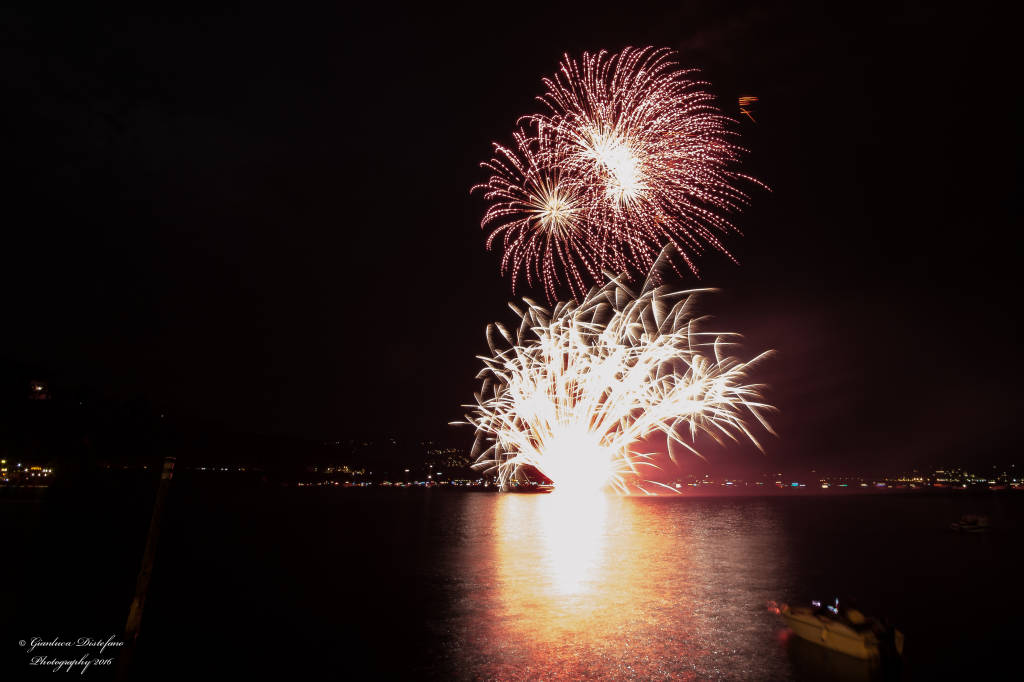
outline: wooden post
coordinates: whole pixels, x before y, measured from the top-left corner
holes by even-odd
[[[176,458],[168,455],[164,460],[141,566],[137,580],[135,596],[131,605],[124,633],[124,648],[119,657],[116,680],[126,680],[129,672],[140,625],[144,605],[153,568],[160,532],[162,514],[166,496],[173,474]]]

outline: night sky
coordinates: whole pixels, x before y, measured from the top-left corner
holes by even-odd
[[[486,322],[515,319],[505,304],[514,297],[478,225],[484,202],[468,188],[484,179],[491,140],[508,140],[518,115],[534,110],[541,77],[555,72],[561,53],[648,44],[678,49],[684,66],[700,68],[751,151],[745,169],[769,185],[735,221],[745,233],[725,239],[740,266],[713,252],[702,259],[702,278],[681,285],[720,287],[700,303],[721,329],[743,331],[748,355],[772,347],[779,354],[763,368],[780,438],[766,438],[768,464],[840,468],[1015,461],[1019,245],[1016,237],[1019,89],[1011,21],[983,3],[967,3],[951,14],[914,3],[797,8],[788,3],[665,3],[650,10],[629,1],[615,6],[478,3],[457,10],[426,2],[409,11],[387,2],[302,15],[286,4],[265,12],[248,6],[216,14],[128,15],[69,5],[0,10],[5,130],[4,236],[0,264],[4,317],[0,371],[43,377],[62,389],[144,401],[172,414],[238,432],[326,439],[387,435],[471,442],[472,432],[447,426],[472,398]],[[715,455],[760,466],[766,458],[747,445]],[[757,95],[756,124],[738,113],[740,95]]]

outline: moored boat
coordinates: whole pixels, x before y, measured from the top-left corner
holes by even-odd
[[[814,602],[812,607],[782,605],[780,612],[787,624],[798,637],[840,653],[864,660],[877,659],[887,654],[903,655],[903,633],[875,619],[866,618],[860,611],[852,608],[840,610],[837,599],[836,604],[822,607],[819,602]]]
[[[549,484],[540,484],[531,483],[525,484],[508,485],[501,488],[501,492],[531,494],[550,493],[554,490],[554,486]]]
[[[962,516],[961,520],[950,524],[950,529],[962,532],[980,532],[987,531],[990,526],[990,522],[987,516],[976,514],[967,514]]]

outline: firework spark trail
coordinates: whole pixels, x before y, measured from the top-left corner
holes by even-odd
[[[582,296],[586,288],[583,281],[600,282],[603,269],[626,273],[633,268],[646,272],[663,246],[670,243],[693,273],[698,274],[696,258],[709,246],[733,259],[717,235],[737,231],[727,216],[747,205],[748,197],[737,185],[742,181],[759,182],[734,170],[746,150],[734,143],[733,122],[719,112],[705,82],[690,79],[693,72],[678,68],[672,49],[626,48],[619,53],[584,53],[580,61],[565,55],[555,77],[542,79],[547,91],[538,98],[547,112],[523,116],[514,151],[496,144],[496,158],[482,165],[494,173],[482,187],[490,204],[481,227],[493,229],[487,244],[490,249],[498,235],[503,235],[502,270],[514,273],[525,272],[530,282],[542,281],[549,301],[555,301],[560,267],[572,294]],[[552,193],[556,190],[562,209],[552,221]]]
[[[772,432],[762,413],[773,409],[762,401],[760,385],[746,383],[747,370],[768,354],[744,362],[725,354],[735,334],[702,333],[692,309],[693,291],[675,292],[647,277],[639,296],[628,289],[619,277],[591,290],[581,303],[559,303],[550,311],[525,298],[526,308],[513,307],[521,321],[515,335],[499,323],[489,325],[487,334],[492,353],[478,376],[484,383],[466,419],[478,431],[474,449],[478,467],[494,471],[503,485],[514,479],[522,467],[533,466],[554,482],[557,489],[599,489],[607,485],[626,493],[631,485],[646,493],[640,467],[651,466],[651,454],[633,450],[641,440],[659,430],[668,435],[669,456],[675,461],[680,447],[697,454],[692,441],[700,431],[719,441],[745,436],[761,448],[745,420],[747,413]]]

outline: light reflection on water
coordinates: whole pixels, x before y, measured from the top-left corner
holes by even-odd
[[[457,560],[462,571],[469,571],[475,594],[462,616],[467,635],[456,662],[457,671],[466,677],[511,679],[568,677],[777,679],[790,677],[789,664],[778,639],[781,624],[766,615],[765,602],[779,597],[779,588],[786,583],[784,550],[772,544],[775,520],[771,506],[760,504],[691,505],[689,500],[604,497],[585,499],[554,495],[478,495],[468,502],[474,529]]]
[[[512,601],[570,598],[575,601],[594,590],[606,558],[608,515],[608,498],[603,495],[568,496],[556,493],[527,501],[523,495],[504,495],[499,498],[495,510],[495,550],[498,556],[496,568],[505,580],[504,584],[516,587],[503,592],[503,597]]]

